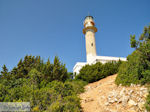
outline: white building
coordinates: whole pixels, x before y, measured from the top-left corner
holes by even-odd
[[[95,32],[97,32],[97,27],[96,29],[95,24],[92,16],[86,16],[84,22],[84,26],[83,33],[85,34],[86,46],[86,56],[87,62],[77,62],[74,67],[73,69],[73,73],[75,74],[79,74],[80,69],[87,64],[92,65],[90,64],[94,64],[98,62],[104,63],[108,62],[121,60],[122,61],[126,61],[126,58],[118,57],[101,56],[97,56],[96,51],[95,36]]]

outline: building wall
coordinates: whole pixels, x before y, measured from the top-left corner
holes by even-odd
[[[125,61],[128,59],[121,57],[116,57],[102,56],[93,56],[92,58],[92,56],[88,59],[90,59],[89,62],[85,63],[87,62],[77,62],[73,69],[73,74],[79,74],[79,72],[82,68],[84,66],[87,64],[91,65],[92,64],[96,64],[94,63],[101,62],[103,64],[107,63],[108,62],[117,61],[122,60],[120,61]]]
[[[80,69],[88,63],[81,62],[77,62],[74,67],[73,70],[74,75],[75,74],[79,74]]]

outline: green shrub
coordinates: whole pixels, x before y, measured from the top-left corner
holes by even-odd
[[[145,106],[148,111],[150,111],[150,91],[149,94],[146,99],[146,103]]]
[[[139,56],[138,51],[133,52],[131,55],[130,55],[127,57],[128,61],[123,63],[119,68],[118,75],[115,82],[117,83],[115,84],[130,85],[132,83],[137,84],[141,83],[141,79],[143,78],[142,74],[141,74],[144,69],[142,63],[140,61],[140,54]]]
[[[77,94],[84,92],[84,87],[87,83],[87,82],[80,80],[75,80],[71,81],[67,81],[66,80],[65,85],[68,84],[66,85],[71,85],[74,92]]]
[[[80,99],[75,95],[76,96],[73,95],[71,96],[67,96],[63,98],[65,99],[63,99],[60,97],[54,102],[50,105],[46,111],[47,112],[81,112],[80,101]]]
[[[73,96],[66,96],[64,99],[64,107],[63,111],[66,112],[81,112],[80,101],[80,99],[75,95],[71,95]]]
[[[80,71],[80,72],[75,78],[75,79],[79,79],[85,81],[89,83],[97,81],[106,77],[110,75],[112,75],[118,72],[118,68],[122,62],[120,61],[116,62],[110,62],[103,64],[99,62],[95,64],[91,65],[87,65],[83,67]]]
[[[81,79],[81,80],[89,82],[89,83],[92,82],[99,80],[100,77],[104,77],[105,76],[100,76],[100,74],[99,74],[101,70],[102,66],[101,68],[102,64],[101,63],[97,63],[93,65],[87,65],[83,67],[80,71],[80,72],[76,77],[76,79]]]

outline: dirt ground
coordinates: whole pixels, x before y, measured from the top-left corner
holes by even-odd
[[[135,87],[118,87],[114,82],[117,75],[117,74],[110,76],[103,79],[99,81],[92,83],[91,83],[86,86],[85,87],[85,92],[81,94],[80,95],[81,101],[81,105],[83,109],[84,112],[145,112],[147,111],[142,111],[136,110],[136,107],[129,108],[129,106],[122,106],[122,104],[117,103],[113,103],[110,105],[106,104],[108,103],[108,99],[107,99],[110,94],[110,92],[115,91],[119,91],[119,93],[122,89],[122,88],[127,89],[129,89],[127,90],[132,89],[135,93],[137,88],[135,90]],[[141,89],[140,86],[139,89]]]

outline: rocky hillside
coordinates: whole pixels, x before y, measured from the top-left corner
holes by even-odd
[[[114,82],[117,75],[115,74],[99,81],[89,84],[85,87],[85,92],[81,94],[80,95],[81,101],[81,105],[83,109],[84,112],[147,112],[144,108],[145,99],[148,94],[148,91],[146,87],[138,85],[133,85],[133,84],[129,87],[119,86],[115,85],[115,83]]]

